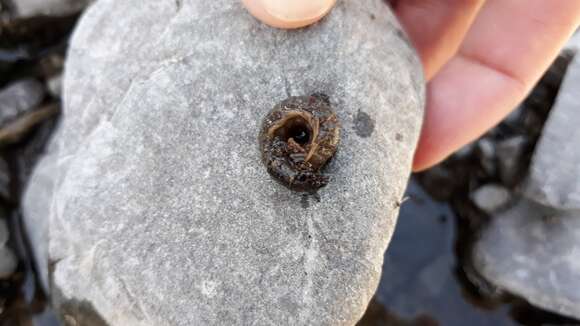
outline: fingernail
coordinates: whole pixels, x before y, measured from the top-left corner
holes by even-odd
[[[332,8],[337,0],[242,0],[245,5],[254,16],[261,21],[271,26],[279,28],[297,28],[306,26],[315,23],[326,15]]]

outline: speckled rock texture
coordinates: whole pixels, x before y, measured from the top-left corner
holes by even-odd
[[[48,237],[37,236],[34,246],[55,304],[67,322],[96,325],[352,325],[360,318],[378,285],[384,253],[394,229],[400,201],[406,186],[423,116],[424,88],[420,62],[384,0],[338,1],[336,8],[322,22],[305,29],[290,31],[272,29],[254,20],[236,0],[196,1],[100,0],[85,13],[71,43],[64,84],[64,120],[46,156],[38,167],[25,196],[26,222],[30,229],[47,220]],[[341,146],[325,172],[332,180],[315,196],[298,194],[277,183],[268,174],[260,158],[258,135],[263,117],[284,98],[315,93],[327,94],[342,124]]]

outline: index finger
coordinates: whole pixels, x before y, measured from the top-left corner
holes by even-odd
[[[414,161],[414,170],[421,170],[431,166],[444,159],[454,151],[478,137],[505,117],[527,94],[545,71],[577,27],[580,21],[580,1],[510,0],[488,0],[480,12],[460,49],[457,55],[450,60],[428,85],[427,108],[424,126]]]

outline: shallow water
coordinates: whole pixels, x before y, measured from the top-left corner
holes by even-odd
[[[408,187],[405,201],[401,208],[398,224],[387,252],[386,251],[382,277],[373,305],[373,317],[368,311],[366,317],[359,325],[471,325],[475,326],[492,325],[517,325],[509,316],[506,307],[489,310],[471,304],[467,299],[465,292],[456,275],[457,261],[454,251],[457,232],[454,214],[448,204],[436,202],[421,188],[416,180],[412,179]]]

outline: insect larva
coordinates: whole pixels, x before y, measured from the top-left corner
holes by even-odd
[[[314,94],[309,96],[291,97],[283,101],[274,107],[264,119],[259,137],[262,160],[271,176],[290,189],[303,192],[314,192],[327,184],[329,180],[328,176],[323,175],[321,171],[336,152],[340,137],[340,124],[327,96],[322,94]]]

